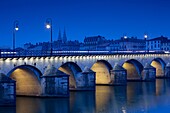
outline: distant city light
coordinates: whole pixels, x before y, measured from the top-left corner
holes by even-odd
[[[51,27],[50,23],[49,25],[48,23],[46,26],[47,29],[50,29]]]

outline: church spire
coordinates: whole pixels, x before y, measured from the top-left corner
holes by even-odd
[[[63,38],[63,42],[66,43],[67,42],[67,38],[65,28],[64,29]]]
[[[58,41],[62,41],[61,32],[60,28],[59,30],[58,37]]]

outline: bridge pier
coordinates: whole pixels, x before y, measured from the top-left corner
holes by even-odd
[[[127,71],[121,66],[117,64],[115,64],[115,65],[111,71],[111,80],[110,85],[126,85],[127,83]]]
[[[170,63],[168,63],[165,68],[165,76],[166,78],[170,78]]]
[[[16,88],[15,84],[16,85],[15,81],[5,75],[1,73],[0,74],[0,106],[15,106],[16,104]]]
[[[39,96],[44,97],[69,97],[69,75],[66,74],[58,70],[57,72],[57,69],[53,66],[48,66],[46,70],[45,71],[45,72],[41,78],[41,80],[42,94]]]
[[[95,90],[95,72],[94,72],[90,69],[87,67],[85,67],[83,71],[84,72],[78,73],[76,81],[77,87],[73,89],[69,89],[72,90]]]
[[[142,73],[142,80],[145,81],[155,81],[156,79],[156,68],[155,68],[149,64],[147,62],[146,65],[145,65],[143,70]]]

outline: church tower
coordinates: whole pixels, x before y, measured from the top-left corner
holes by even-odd
[[[65,29],[64,27],[63,39],[63,43],[66,43],[67,42],[67,38]]]
[[[59,28],[58,38],[59,39],[57,40],[62,42],[61,32]]]

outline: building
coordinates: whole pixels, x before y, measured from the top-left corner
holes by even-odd
[[[126,38],[121,37],[121,39],[117,40],[111,41],[111,43],[109,47],[107,47],[107,50],[114,51],[138,51],[145,50],[145,40],[141,39],[137,39],[137,37],[133,37],[129,38],[128,37]]]
[[[61,32],[59,28],[58,38],[57,39],[53,41],[52,45],[53,51],[102,51],[125,52],[144,52],[148,51],[151,52],[155,52],[170,51],[170,41],[167,37],[161,36],[156,38],[150,39],[139,39],[136,37],[121,37],[120,39],[116,40],[108,40],[104,38],[106,37],[100,36],[101,35],[95,36],[85,37],[83,43],[81,43],[77,40],[73,41],[68,41],[67,38],[65,29],[64,28],[63,36],[61,36]],[[27,50],[34,51],[36,50],[44,52],[50,51],[51,47],[51,43],[49,42],[44,42],[42,43],[36,43],[35,45],[30,43],[26,43],[24,46],[24,49]]]
[[[63,37],[62,41],[63,39],[63,43],[66,43],[67,42],[67,38],[65,29],[64,27]]]
[[[165,41],[162,43],[162,50],[166,51],[170,51],[170,40],[169,39]]]
[[[98,50],[98,46],[101,44],[105,43],[107,40],[106,41],[105,37],[103,37],[99,35],[98,36],[86,37],[85,37],[84,41],[84,45],[82,46],[85,46],[81,49],[85,50],[89,50],[93,51],[94,50]]]
[[[109,47],[111,43],[108,41],[109,42],[105,42],[98,45],[97,48],[98,51],[104,51],[108,50],[107,47]]]
[[[56,41],[55,39],[52,44],[52,47],[54,51],[59,51],[63,50],[64,51],[78,51],[80,49],[80,45],[79,41],[75,40],[76,41],[67,41],[67,38],[65,29],[64,28],[63,37],[61,35],[61,30],[59,29],[58,37]],[[49,42],[41,42],[39,43],[34,44],[28,43],[24,44],[24,48],[25,50],[34,51],[38,50],[39,51],[49,51],[51,48],[51,43]]]
[[[41,43],[36,43],[35,45],[31,43],[28,43],[24,44],[24,49],[27,50],[31,50],[29,51],[34,50],[44,50],[45,51],[50,50],[50,43],[48,42],[39,42]]]
[[[80,50],[80,45],[79,41],[75,40],[76,41],[69,41],[62,43],[61,48],[61,50],[68,51],[76,51]]]
[[[59,28],[58,39],[57,41],[61,43],[66,43],[67,41],[66,31],[64,27],[63,38],[61,35],[61,30]]]
[[[25,43],[24,45],[24,49],[28,49],[32,47],[33,47],[35,46],[31,43]]]
[[[146,43],[146,47],[147,51],[153,51],[160,52],[164,50],[170,50],[169,46],[170,48],[170,41],[167,37],[161,36],[159,37],[147,40]]]

